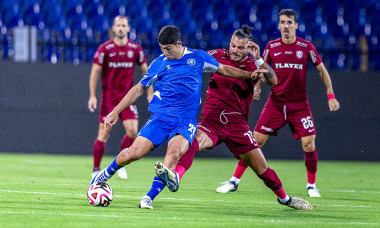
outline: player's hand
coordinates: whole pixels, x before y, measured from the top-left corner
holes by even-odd
[[[255,100],[259,100],[260,98],[261,92],[262,94],[261,85],[258,84],[254,86],[254,92],[253,99]]]
[[[111,128],[115,125],[118,120],[118,114],[113,111],[112,112],[108,114],[104,120],[104,129],[107,130],[107,127],[110,126]]]
[[[260,49],[259,45],[252,41],[248,41],[246,45],[246,47],[249,51],[250,54],[257,60],[261,58],[260,53]]]
[[[90,97],[88,101],[88,109],[92,112],[94,112],[97,107],[97,101],[96,97]]]
[[[257,69],[251,73],[251,79],[253,79],[253,80],[259,77],[260,73],[266,73],[269,71],[265,69]]]
[[[335,111],[339,110],[340,106],[339,102],[334,98],[335,99],[330,99],[329,98],[328,103],[330,110],[331,111]]]

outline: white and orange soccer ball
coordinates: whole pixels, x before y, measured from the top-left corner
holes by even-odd
[[[113,192],[111,188],[107,183],[101,182],[100,183],[91,185],[88,190],[87,195],[88,200],[92,205],[97,206],[107,207],[113,199]]]

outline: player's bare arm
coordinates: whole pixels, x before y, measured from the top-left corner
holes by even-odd
[[[269,71],[266,73],[260,74],[259,76],[262,81],[270,86],[273,86],[277,84],[277,79],[276,75],[274,71],[270,65],[263,61],[260,55],[260,47],[256,43],[252,41],[248,41],[246,45],[246,47],[249,51],[249,53],[253,56],[256,61],[256,65],[261,69],[265,69]]]
[[[97,107],[96,89],[97,85],[97,84],[102,67],[99,65],[94,63],[91,70],[89,82],[89,93],[88,108],[91,112],[94,112]]]
[[[260,73],[266,73],[269,71],[265,69],[258,69],[252,72],[250,71],[246,71],[235,68],[227,65],[221,64],[220,64],[216,72],[218,74],[229,77],[236,78],[240,78],[253,79],[253,80],[257,78]]]
[[[109,113],[104,121],[104,127],[106,130],[108,125],[113,126],[115,125],[118,119],[118,117],[121,111],[128,107],[132,104],[143,94],[146,87],[144,86],[140,83],[138,83],[138,84],[131,88],[121,101],[113,110],[111,113]]]
[[[318,69],[320,77],[322,82],[325,86],[326,88],[326,92],[328,96],[334,93],[332,85],[331,79],[327,70],[323,63],[320,63],[316,68]],[[339,110],[340,106],[340,105],[336,98],[335,100],[335,95],[334,98],[332,98],[328,99],[328,103],[330,110],[331,111],[335,111]]]

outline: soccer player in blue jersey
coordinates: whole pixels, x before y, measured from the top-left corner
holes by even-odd
[[[182,46],[180,30],[174,26],[165,26],[161,30],[158,36],[158,41],[163,54],[152,62],[147,72],[141,81],[130,90],[122,100],[106,118],[104,122],[106,127],[115,125],[118,119],[119,113],[132,104],[143,94],[145,89],[155,83],[155,90],[153,98],[149,105],[149,109],[152,113],[151,117],[141,129],[131,147],[121,151],[111,164],[92,179],[91,184],[95,184],[106,181],[114,175],[117,170],[141,158],[150,151],[157,148],[168,139],[168,146],[165,158],[161,167],[156,166],[156,172],[161,172],[160,178],[171,188],[178,189],[179,178],[177,173],[173,171],[180,157],[189,149],[196,133],[197,119],[201,98],[201,89],[203,72],[215,72],[221,75],[236,78],[241,78],[256,79],[258,74],[268,72],[264,69],[258,69],[252,72],[248,71],[244,71],[233,67],[218,63],[216,59],[205,52],[201,50],[195,50]]]

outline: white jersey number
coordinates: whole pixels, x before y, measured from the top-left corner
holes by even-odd
[[[247,136],[250,140],[251,144],[255,144],[253,145],[257,146],[257,143],[253,136],[252,132],[251,131],[247,131],[249,132],[244,133],[244,136]]]
[[[194,134],[195,134],[196,128],[193,124],[189,123],[189,129],[188,129],[191,133],[190,137],[193,138]]]
[[[310,116],[305,117],[307,118],[302,118],[301,121],[303,123],[303,127],[306,129],[311,128],[314,126],[313,121],[312,121]]]

